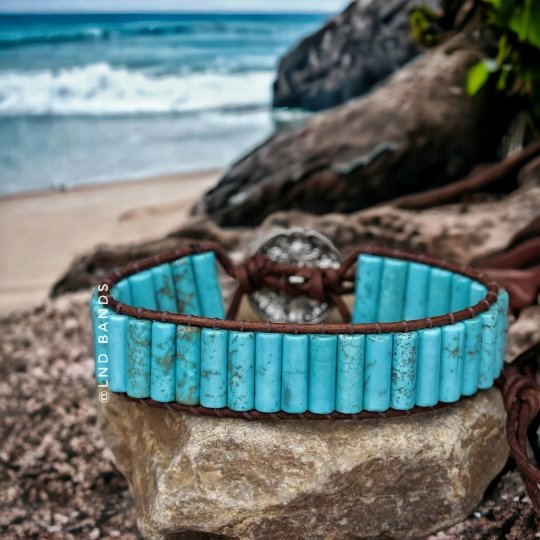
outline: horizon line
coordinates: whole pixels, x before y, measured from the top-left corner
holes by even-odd
[[[301,15],[334,14],[335,11],[316,10],[312,11],[239,11],[235,10],[227,11],[195,11],[181,10],[135,11],[86,11],[86,10],[72,11],[3,11],[0,7],[0,15],[80,15],[134,15],[139,14],[143,15],[176,14],[203,15],[210,15],[221,14],[226,15],[230,14],[239,15]]]

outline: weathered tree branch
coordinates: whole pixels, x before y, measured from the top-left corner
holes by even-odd
[[[520,152],[499,163],[484,168],[480,171],[458,181],[453,182],[445,186],[422,192],[403,196],[391,201],[392,205],[400,208],[415,209],[427,208],[450,203],[458,201],[466,196],[483,191],[489,191],[502,182],[509,180],[509,177],[513,176],[528,162],[540,154],[540,138]],[[506,191],[512,191],[508,187]]]

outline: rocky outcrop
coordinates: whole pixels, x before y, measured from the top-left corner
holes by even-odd
[[[384,84],[366,96],[314,116],[299,127],[276,134],[233,166],[215,187],[206,194],[196,209],[196,213],[207,214],[218,223],[229,226],[257,224],[274,211],[296,208],[319,214],[330,212],[351,212],[405,194],[445,184],[464,175],[478,162],[492,159],[492,153],[507,123],[504,114],[493,114],[495,98],[486,92],[472,99],[466,95],[464,87],[467,69],[482,57],[485,40],[479,31],[471,35],[460,35],[409,63]]]
[[[114,396],[102,409],[103,426],[118,467],[128,478],[137,506],[138,526],[145,538],[160,540],[191,531],[223,535],[227,538],[247,539],[400,538],[418,538],[465,518],[480,500],[486,487],[503,466],[507,457],[504,433],[504,412],[499,391],[492,390],[443,410],[392,419],[365,421],[249,421],[197,416],[154,409]]]
[[[341,13],[329,21],[318,31],[304,39],[283,56],[280,62],[274,87],[273,106],[299,108],[316,111],[335,106],[363,94],[421,52],[421,48],[413,41],[409,19],[409,13],[412,8],[419,5],[428,6],[434,9],[440,8],[444,2],[440,0],[358,0],[353,2]]]

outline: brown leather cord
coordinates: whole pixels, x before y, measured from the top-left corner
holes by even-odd
[[[328,414],[318,414],[307,411],[303,413],[289,413],[282,411],[271,413],[266,413],[255,410],[240,412],[226,407],[222,408],[212,408],[186,405],[175,402],[166,403],[155,401],[150,398],[133,398],[124,393],[120,395],[129,401],[143,404],[149,407],[163,409],[175,412],[185,412],[202,416],[216,416],[222,418],[239,418],[249,420],[359,420],[393,418],[440,410],[471,398],[464,395],[459,401],[448,403],[440,402],[430,407],[422,407],[416,406],[407,410],[398,410],[390,408],[382,412],[364,411],[354,414],[346,414],[335,411]]]
[[[301,268],[278,264],[255,255],[242,265],[235,265],[222,247],[213,243],[195,243],[163,255],[151,257],[131,264],[113,273],[103,284],[108,286],[108,290],[102,293],[107,299],[109,307],[119,313],[136,318],[170,323],[179,325],[239,331],[309,334],[323,333],[330,334],[367,334],[403,332],[404,322],[351,324],[348,310],[340,296],[354,290],[348,282],[353,282],[353,268],[359,255],[364,253],[422,263],[466,276],[483,284],[487,289],[486,296],[475,305],[459,311],[439,316],[407,321],[407,332],[453,324],[474,317],[490,308],[497,301],[498,285],[484,273],[469,267],[418,254],[413,254],[384,247],[368,245],[358,247],[343,262],[338,270],[323,270],[315,268]],[[224,270],[239,283],[228,311],[233,315],[238,310],[241,298],[246,292],[262,286],[270,286],[294,295],[307,295],[318,299],[322,298],[335,302],[345,322],[318,325],[244,321],[230,319],[216,319],[186,314],[170,313],[130,306],[113,299],[110,290],[120,280],[143,270],[190,255],[209,251],[213,251]],[[293,275],[303,278],[302,282],[291,284],[288,278]]]
[[[512,364],[508,365],[498,383],[503,395],[504,405],[507,412],[506,427],[506,434],[511,456],[512,456],[524,481],[526,489],[536,510],[540,513],[540,471],[535,463],[529,458],[527,448],[528,437],[531,427],[537,428],[538,418],[540,411],[540,378],[539,374],[540,348],[540,343],[538,343],[520,355]],[[539,437],[534,428],[530,434],[531,438]],[[533,440],[533,444],[537,446],[537,442]]]

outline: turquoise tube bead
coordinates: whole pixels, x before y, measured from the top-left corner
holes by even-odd
[[[121,301],[123,301],[119,299],[119,293],[117,285],[114,285],[111,289],[111,296],[115,299]]]
[[[248,411],[254,408],[255,366],[255,334],[252,332],[241,332],[229,331],[228,352],[228,382],[227,405],[230,409],[237,411]]]
[[[439,400],[439,386],[441,347],[442,340],[440,328],[433,328],[418,331],[417,383],[416,390],[416,405],[425,407],[435,405]]]
[[[110,311],[107,306],[105,297],[96,291],[91,298],[90,306],[92,319],[93,337],[95,368],[95,379],[100,384],[107,384],[109,380],[109,359],[108,355],[109,327],[108,323]]]
[[[463,360],[465,341],[465,326],[462,322],[442,327],[442,345],[441,358],[440,379],[439,400],[443,402],[453,402],[458,400],[462,396],[461,379],[463,371]]]
[[[216,267],[215,255],[212,251],[191,256],[192,258],[193,268],[199,301],[203,316],[214,318],[224,318],[225,314],[223,301],[219,279]]]
[[[282,384],[281,407],[283,411],[290,413],[304,413],[308,408],[308,369],[309,339],[307,335],[296,335],[284,334],[283,339],[282,364]]]
[[[497,337],[497,306],[493,305],[489,310],[480,315],[482,323],[482,346],[480,364],[480,369],[478,383],[478,388],[482,389],[486,389],[491,387],[493,383],[494,366],[495,360]]]
[[[499,376],[504,365],[505,350],[506,346],[507,324],[507,315],[509,304],[509,298],[508,294],[505,290],[500,289],[498,294],[497,307],[497,330],[496,353],[495,352],[496,360],[493,365],[494,370],[493,375],[494,379]]]
[[[403,312],[403,320],[414,320],[426,317],[428,305],[428,286],[430,274],[430,267],[424,264],[416,263],[410,263],[407,279],[405,300]]]
[[[485,286],[478,282],[472,281],[470,289],[469,306],[474,306],[484,298],[487,292],[487,290]]]
[[[227,406],[227,358],[228,332],[224,330],[203,328],[201,336],[201,368],[200,401],[202,406],[213,408],[221,408]]]
[[[170,264],[163,264],[151,269],[158,309],[163,311],[174,312],[177,310],[177,304],[172,272]]]
[[[377,321],[382,322],[390,322],[402,320],[408,269],[408,262],[390,258],[385,258],[383,264],[380,291]]]
[[[465,348],[463,360],[462,395],[468,396],[472,395],[477,391],[480,368],[482,344],[482,319],[477,317],[473,319],[468,319],[464,321],[465,329]]]
[[[176,345],[176,325],[154,321],[152,324],[151,357],[151,398],[156,401],[161,402],[170,402],[175,400],[175,367]]]
[[[183,404],[192,406],[199,405],[200,401],[200,379],[201,361],[201,328],[191,327],[178,325],[176,331],[176,401]]]
[[[336,410],[342,413],[349,414],[359,413],[363,407],[363,382],[365,350],[365,335],[339,335],[337,346],[337,370],[336,393]]]
[[[310,336],[309,351],[308,406],[309,412],[320,414],[328,414],[335,410],[336,390],[337,343],[337,336],[333,335],[314,334]]]
[[[428,303],[427,316],[432,317],[448,313],[450,309],[450,301],[452,274],[446,270],[438,268],[432,268],[430,274],[429,284]]]
[[[177,308],[178,313],[182,314],[201,315],[202,313],[200,308],[193,270],[191,261],[191,257],[184,257],[171,263],[171,268],[173,276],[174,286],[176,294]]]
[[[281,381],[282,359],[282,335],[271,333],[257,333],[256,338],[255,379],[255,408],[259,411],[268,413],[280,411],[281,406]]]
[[[150,389],[151,383],[150,379],[151,369],[151,331],[152,323],[146,320],[130,319],[128,323],[127,340],[127,394],[132,397],[139,398],[145,398],[150,397]]]
[[[451,299],[450,311],[454,312],[462,310],[469,306],[469,302],[471,281],[468,277],[457,274],[452,274]]]
[[[127,279],[122,279],[113,287],[112,296],[119,301],[126,304],[131,305],[132,303],[130,290],[129,283]]]
[[[89,303],[90,315],[93,321],[94,314],[95,312],[95,308],[98,307],[107,308],[107,300],[105,296],[101,293],[96,288],[92,292]],[[99,299],[101,295],[101,300]]]
[[[355,298],[352,320],[353,323],[357,323],[376,322],[378,311],[379,298],[383,259],[377,256],[363,254],[358,257],[356,273]]]
[[[393,338],[392,334],[377,334],[366,336],[366,343],[364,381],[364,397],[363,408],[369,411],[383,411],[388,409],[390,405],[390,384],[392,364],[392,354]]]
[[[416,332],[409,332],[407,333],[398,333],[394,334],[393,343],[392,368],[391,383],[391,395],[390,406],[395,409],[400,410],[407,410],[414,406],[416,399],[416,379],[418,344],[418,336]]]
[[[157,310],[157,304],[155,295],[151,270],[146,270],[130,276],[128,279],[130,287],[130,293],[133,307]]]
[[[111,313],[109,319],[109,339],[108,352],[110,371],[110,377],[109,388],[115,392],[127,392],[127,332],[129,320],[127,316],[114,313]]]

